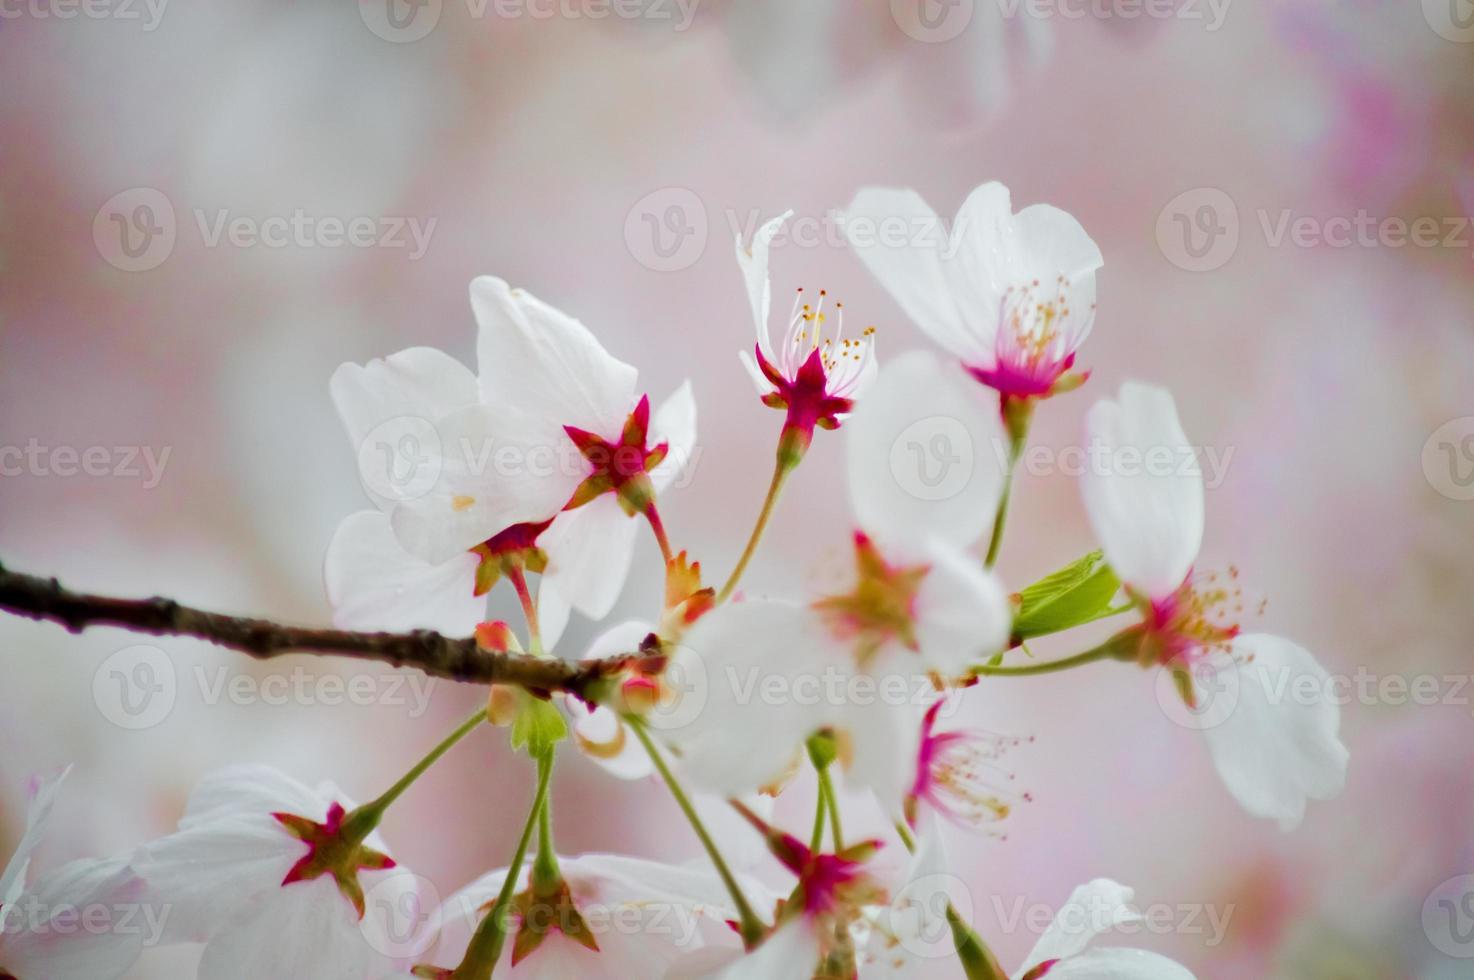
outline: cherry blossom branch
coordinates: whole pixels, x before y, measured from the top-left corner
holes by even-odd
[[[0,609],[29,619],[54,621],[76,634],[92,626],[112,626],[152,635],[190,636],[264,660],[291,653],[339,656],[417,669],[428,675],[466,683],[514,685],[535,692],[559,691],[596,701],[600,683],[627,666],[630,658],[616,657],[580,663],[480,649],[473,638],[451,638],[427,629],[406,633],[362,632],[291,626],[259,618],[233,616],[196,609],[166,598],[128,599],[70,591],[56,580],[10,571],[0,564]]]

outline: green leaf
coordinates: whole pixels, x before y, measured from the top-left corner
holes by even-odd
[[[535,759],[542,757],[568,736],[567,723],[558,709],[549,702],[530,697],[527,703],[522,706],[512,726],[510,737],[511,747],[515,750],[526,747],[528,754]]]
[[[1104,559],[1103,553],[1097,550],[1062,568],[1024,589],[1020,594],[1020,607],[1015,617],[1013,630],[1016,637],[1023,639],[1057,632],[1087,623],[1114,613],[1110,603],[1120,589],[1121,583]]]

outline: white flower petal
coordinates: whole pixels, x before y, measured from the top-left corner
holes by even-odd
[[[325,562],[325,581],[329,600],[334,609],[334,625],[344,629],[402,631],[418,629],[435,630],[453,637],[469,636],[485,615],[486,599],[475,595],[475,579],[479,558],[466,551],[439,565],[430,564],[404,550],[395,536],[388,516],[378,511],[364,511],[345,517],[330,542]]]
[[[924,331],[938,343],[965,361],[973,361],[980,352],[978,341],[957,304],[943,259],[949,249],[949,240],[940,217],[913,189],[863,188],[843,214],[849,244],[868,269],[908,315]],[[991,357],[991,343],[986,353]]]
[[[1179,422],[1173,397],[1166,389],[1129,381],[1122,386],[1117,401],[1101,400],[1090,409],[1085,423],[1088,464],[1081,480],[1082,495],[1095,532],[1113,569],[1124,582],[1153,598],[1165,598],[1182,584],[1197,557],[1201,544],[1204,520],[1204,490],[1201,469]]]
[[[1026,974],[1040,963],[1051,960],[1066,960],[1081,953],[1095,937],[1121,924],[1138,921],[1142,916],[1131,906],[1135,891],[1108,879],[1096,879],[1075,889],[1019,969],[1017,975]]]
[[[329,875],[304,882],[299,882],[258,895],[235,915],[227,927],[219,930],[206,945],[199,967],[199,980],[260,980],[267,977],[309,977],[313,980],[362,980],[374,953],[360,927],[353,909]]]
[[[294,813],[319,822],[324,819],[330,802],[297,780],[269,766],[249,764],[242,764],[215,770],[202,776],[190,793],[180,828],[185,829],[207,820],[230,816],[256,817],[274,812]]]
[[[766,357],[772,354],[769,326],[771,311],[771,289],[769,273],[769,253],[772,240],[793,213],[789,210],[766,222],[756,231],[750,246],[744,245],[740,235],[736,238],[736,257],[742,273],[760,348]]]
[[[1046,204],[1036,204],[1025,208],[1013,217],[1014,247],[1017,251],[1016,282],[1039,281],[1046,285],[1062,275],[1069,280],[1070,306],[1083,311],[1092,306],[1096,299],[1095,272],[1105,264],[1100,250],[1075,217],[1060,209]],[[1086,338],[1088,330],[1075,337],[1075,347]]]
[[[697,409],[691,384],[688,379],[656,409],[651,421],[647,444],[652,447],[661,442],[668,443],[667,456],[649,474],[656,491],[665,490],[679,475],[689,476],[697,461],[694,457],[697,433]]]
[[[147,883],[152,900],[173,909],[167,924],[167,935],[170,942],[204,941],[239,916],[245,903],[258,895],[275,891],[299,859],[306,854],[306,846],[288,834],[267,812],[255,815],[222,817],[198,824],[143,846],[134,861],[135,872]]]
[[[590,468],[558,425],[549,418],[508,406],[474,405],[436,421],[434,446],[425,447],[424,465],[434,484],[398,502],[391,515],[395,535],[406,550],[433,564],[445,562],[517,523],[544,521],[558,513]]]
[[[800,917],[781,926],[756,949],[741,958],[717,975],[717,980],[812,980],[822,954],[820,938],[811,920],[806,917]]]
[[[689,779],[715,793],[734,794],[753,792],[781,778],[801,750],[806,737],[835,718],[839,706],[825,701],[823,679],[826,668],[844,666],[846,654],[836,655],[808,609],[794,604],[759,600],[724,604],[698,620],[682,641],[681,649],[701,664],[700,690],[686,694],[701,709],[677,727],[663,727],[664,736],[682,750],[681,769]]]
[[[1237,666],[1237,693],[1230,713],[1216,726],[1204,728],[1213,762],[1230,793],[1252,815],[1276,820],[1284,831],[1294,829],[1302,821],[1308,799],[1327,800],[1343,791],[1349,755],[1339,738],[1340,707],[1327,697],[1330,691],[1329,675],[1309,652],[1290,641],[1265,634],[1245,634],[1233,640],[1232,652],[1237,660],[1253,659]]]
[[[498,278],[483,275],[473,280],[470,289],[472,307],[479,325],[478,346],[479,381],[483,400],[490,404],[515,407],[546,418],[560,426],[572,425],[612,439],[619,434],[635,400],[637,370],[610,355],[581,322]]]
[[[414,347],[362,365],[344,362],[334,373],[330,381],[330,392],[354,452],[358,453],[377,428],[391,421],[417,419],[433,424],[436,419],[476,403],[478,394],[476,378],[469,369],[450,356],[434,348]],[[388,508],[393,502],[376,497],[376,504]]]
[[[1059,208],[1045,204],[1036,204],[1027,207],[1014,216],[1013,223],[1017,246],[1022,254],[1023,272],[1033,272],[1041,276],[1045,274],[1059,274],[1093,284],[1093,273],[1104,265],[1102,253],[1077,219]]]
[[[867,959],[862,974],[893,978],[926,978],[934,975],[938,956],[954,957],[950,926],[946,923],[946,911],[952,899],[951,885],[959,880],[951,871],[943,834],[935,816],[923,810],[923,817],[914,832],[916,847],[905,868],[904,879],[894,883],[888,906],[879,909],[867,942]]]
[[[884,812],[893,819],[901,817],[904,795],[914,782],[923,708],[913,703],[917,690],[926,690],[927,679],[916,669],[899,656],[884,659],[890,667],[874,664],[866,673],[876,684],[850,687],[829,724],[840,734],[849,749],[839,757],[848,783],[872,790]]]
[[[1158,954],[1133,948],[1102,948],[1093,949],[1059,963],[1048,972],[1046,980],[1194,980],[1194,976],[1185,966]]]
[[[540,595],[556,594],[553,601],[565,601],[590,618],[601,619],[610,612],[624,587],[633,554],[635,538],[643,522],[624,514],[614,494],[605,494],[591,502],[561,515],[539,540],[547,555],[548,564],[540,586]]]
[[[916,633],[920,651],[919,666],[935,670],[948,679],[961,677],[969,667],[981,662],[1003,648],[1009,638],[1012,612],[1007,592],[995,574],[983,568],[974,555],[934,543],[926,552],[930,569],[919,585],[915,603]]]
[[[991,528],[1003,486],[1003,462],[1007,457],[1007,439],[999,419],[997,398],[928,351],[914,351],[890,361],[865,399],[861,401],[845,425],[849,493],[859,525],[885,547],[914,547],[931,535],[965,549]]]
[[[1015,232],[1010,191],[1000,182],[987,182],[975,188],[960,207],[950,231],[950,261],[946,265],[949,287],[953,290],[974,334],[981,359],[967,362],[985,365],[992,362],[1000,304],[1008,286],[1038,278],[1034,268],[1026,268]]]
[[[759,396],[764,396],[776,389],[762,372],[755,358],[751,352],[742,348],[738,353],[739,361],[753,382],[756,391]]]
[[[647,778],[656,772],[647,752],[616,713],[607,707],[600,706],[578,715],[573,727],[576,744],[582,753],[615,778],[632,781]]]
[[[71,766],[37,779],[31,792],[26,815],[26,826],[20,841],[0,877],[0,905],[7,905],[15,901],[23,891],[31,855],[43,838],[62,783],[70,772]]]
[[[574,732],[576,743],[586,756],[617,778],[631,780],[645,778],[654,772],[653,764],[642,746],[615,712],[602,705],[591,710],[582,703],[569,698],[564,704],[575,719]],[[653,628],[649,623],[632,619],[612,627],[594,640],[584,655],[584,659],[591,660],[624,654],[637,650]]]
[[[145,938],[158,940],[146,931],[170,910],[166,907],[139,906],[144,884],[136,878],[124,859],[75,861],[42,877],[11,912],[0,939],[0,964],[14,976],[37,980],[113,980],[126,974],[141,953]],[[98,920],[99,911],[106,913],[107,919]]]

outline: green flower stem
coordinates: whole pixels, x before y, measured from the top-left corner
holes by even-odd
[[[1027,676],[1057,673],[1080,666],[1106,659],[1111,659],[1115,656],[1116,648],[1111,641],[1077,655],[1059,660],[1016,666],[1004,666],[978,665],[970,668],[970,674],[985,676]]]
[[[532,653],[539,656],[544,653],[541,636],[537,605],[530,592],[523,569],[518,565],[514,565],[506,574],[513,585],[522,607],[529,634],[529,646]]]
[[[954,939],[954,944],[960,961],[969,980],[1008,980],[1008,975],[999,964],[996,958],[977,933],[960,915],[949,901],[946,912],[946,917]],[[916,846],[916,840],[904,822],[897,820],[895,827],[907,851],[914,853]]]
[[[817,774],[820,799],[828,814],[834,852],[838,852],[844,848],[840,809],[837,796],[829,771],[830,761],[833,755],[827,756],[821,753],[817,742],[811,738],[808,744],[810,757]]]
[[[824,832],[826,824],[827,802],[827,797],[821,784],[818,788],[815,809],[814,824],[809,845],[811,851],[818,852],[822,846]]]
[[[992,568],[996,563],[1001,546],[1010,502],[1012,481],[1015,467],[1026,445],[1033,414],[1034,398],[1011,398],[1003,396],[1001,408],[1010,439],[1009,456],[1004,476],[1004,485],[993,525],[992,534],[985,562],[985,567]]]
[[[799,458],[780,452],[762,508],[742,554],[717,597],[717,603],[725,602],[735,589],[755,552],[773,512],[787,477],[798,465]]]
[[[535,797],[502,886],[489,914],[479,925],[470,942],[464,958],[452,975],[452,980],[489,980],[500,957],[507,935],[507,916],[534,829],[541,821],[546,810],[554,754],[551,750],[538,759],[538,781]]]
[[[388,807],[393,803],[426,771],[457,743],[487,720],[484,706],[465,721],[382,795],[373,801],[357,808],[344,821],[353,827],[362,829],[365,836],[377,826]]]
[[[766,927],[755,914],[716,844],[698,816],[693,805],[650,737],[642,720],[634,716],[625,716],[625,722],[636,735],[698,837],[730,895],[739,917],[740,931],[745,944],[749,949],[755,946],[766,934]]]
[[[535,892],[544,891],[556,885],[561,879],[553,840],[551,815],[552,805],[550,796],[544,800],[540,810],[538,822],[538,851],[533,865],[532,876]],[[555,749],[549,749],[545,756],[549,769],[551,769]]]

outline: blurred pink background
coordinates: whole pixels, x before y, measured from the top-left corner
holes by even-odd
[[[598,20],[599,0],[486,7],[463,0],[322,5],[255,2],[74,7],[38,0],[4,7],[0,47],[0,447],[107,447],[110,471],[133,446],[165,461],[161,475],[66,475],[29,466],[0,475],[0,561],[84,587],[313,623],[328,622],[321,557],[338,519],[365,503],[326,385],[335,366],[425,344],[474,361],[467,283],[483,272],[520,284],[584,320],[658,398],[691,377],[702,416],[695,479],[662,503],[675,541],[720,575],[735,561],[765,486],[780,416],[758,403],[735,355],[752,336],[731,239],[787,207],[817,235],[775,249],[775,290],[826,287],[879,333],[881,358],[928,343],[868,276],[825,216],[867,183],[914,186],[946,216],[983,179],[1008,183],[1017,206],[1045,201],[1075,213],[1104,251],[1098,324],[1081,357],[1093,380],[1041,410],[1035,441],[1059,448],[1074,442],[1086,407],[1130,376],[1170,385],[1191,438],[1232,457],[1224,480],[1209,493],[1205,566],[1235,565],[1268,605],[1261,624],[1312,649],[1334,675],[1438,679],[1438,705],[1379,695],[1343,708],[1350,786],[1290,837],[1241,813],[1217,781],[1201,739],[1159,710],[1149,674],[1113,664],[1055,677],[981,683],[959,715],[971,724],[1036,739],[1008,761],[1034,798],[994,837],[960,843],[953,870],[971,883],[976,925],[1010,963],[1036,938],[1008,920],[1019,903],[1057,905],[1077,882],[1106,875],[1136,887],[1140,904],[1232,910],[1220,943],[1202,919],[1127,942],[1177,956],[1204,978],[1456,978],[1472,969],[1425,934],[1424,903],[1441,881],[1474,872],[1474,754],[1472,626],[1474,456],[1458,454],[1474,427],[1474,231],[1458,221],[1474,207],[1474,31],[1468,2],[1197,1],[1132,19],[1132,3],[963,2],[914,10],[910,2],[646,2]],[[18,837],[28,776],[75,763],[42,864],[125,848],[172,827],[195,778],[226,762],[265,761],[363,798],[377,794],[475,704],[479,692],[439,682],[420,694],[376,671],[376,704],[277,704],[208,694],[221,679],[355,672],[351,666],[299,657],[263,665],[186,640],[160,640],[178,679],[171,711],[150,728],[126,729],[104,710],[107,659],[142,638],[0,619],[0,842]],[[445,896],[509,855],[530,783],[529,767],[488,732],[459,748],[390,813],[385,835]],[[688,860],[699,847],[658,783],[619,783],[565,751],[554,793],[560,847]],[[801,595],[810,577],[846,559],[842,440],[821,436],[782,504],[745,589]],[[1094,547],[1072,478],[1021,473],[1001,569],[1014,589]],[[216,220],[294,215],[412,221],[430,236],[369,245],[210,243]],[[1286,216],[1324,229],[1364,212],[1371,220],[1435,218],[1438,244],[1299,244],[1274,232]],[[645,537],[615,621],[654,613],[660,594],[658,553]],[[1237,237],[1203,259],[1182,236],[1205,204]],[[173,236],[126,255],[112,215],[156,227],[171,208]],[[190,949],[149,952],[135,977],[190,976]],[[802,827],[812,790],[800,783],[778,811]],[[575,619],[560,649],[575,656],[599,625]],[[664,255],[651,228],[687,233]],[[511,618],[511,597],[498,589],[492,611]]]

